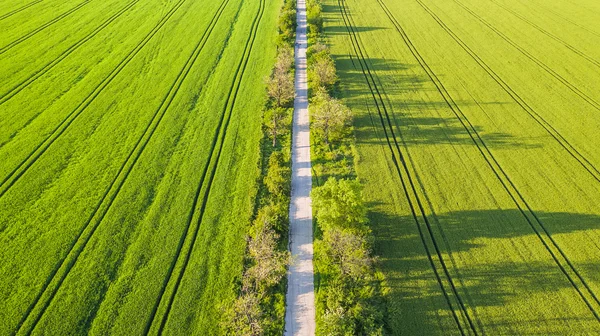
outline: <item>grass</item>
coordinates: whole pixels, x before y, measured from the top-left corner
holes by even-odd
[[[600,291],[598,238],[600,213],[596,200],[600,198],[600,151],[594,136],[599,128],[597,114],[599,68],[594,62],[598,54],[598,27],[591,8],[598,7],[592,1],[543,3],[508,0],[434,2],[427,0],[395,1],[375,0],[327,0],[324,7],[326,35],[338,67],[342,94],[355,115],[358,160],[357,173],[365,185],[365,195],[371,206],[370,218],[384,275],[389,329],[393,334],[576,334],[597,333],[600,329],[598,295]]]
[[[0,333],[62,334],[67,333],[123,334],[150,333],[216,334],[222,307],[236,298],[235,285],[243,270],[244,240],[254,207],[261,132],[261,114],[264,94],[263,77],[269,74],[275,54],[276,21],[280,3],[233,0],[218,2],[141,1],[117,14],[127,3],[93,2],[4,52],[0,65],[3,95],[51,64],[49,69],[0,105],[1,156],[0,237],[2,243],[0,277]],[[4,44],[59,16],[71,2],[50,2],[42,7],[34,5],[1,21]],[[14,24],[27,18],[36,22],[18,28]],[[115,15],[114,20],[101,30],[97,29]]]

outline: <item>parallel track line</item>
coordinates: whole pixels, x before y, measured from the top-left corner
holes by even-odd
[[[265,9],[265,1],[261,0],[258,11],[252,23],[251,31],[246,42],[243,54],[235,71],[233,81],[229,90],[228,97],[212,140],[211,146],[212,150],[206,164],[203,169],[202,175],[195,194],[193,205],[188,215],[186,230],[180,239],[179,245],[168,272],[147,324],[144,334],[148,336],[157,318],[158,309],[165,298],[167,287],[174,275],[175,267],[180,259],[185,243],[191,230],[193,230],[189,245],[181,261],[182,264],[180,268],[172,290],[166,299],[166,307],[158,326],[157,334],[162,335],[170,314],[175,298],[193,252],[214,179],[219,163],[221,154],[228,128],[241,84],[253,49],[258,30]],[[198,202],[203,189],[204,191],[199,209]],[[208,171],[215,154],[216,154],[210,173]],[[192,225],[194,217],[198,217],[192,229]],[[207,184],[204,189],[207,174],[209,174]]]
[[[463,112],[450,95],[435,73],[431,69],[414,46],[406,33],[382,0],[377,0],[386,11],[390,20],[399,32],[415,58],[419,63],[430,79],[435,85],[438,91],[464,128],[495,175],[515,204],[556,264],[577,292],[596,319],[600,323],[600,318],[596,309],[584,293],[570,274],[570,272],[574,273],[597,306],[600,306],[600,302],[585,280],[576,269],[542,222],[519,191],[493,155],[475,128]],[[563,258],[571,272],[561,263],[557,254]],[[544,234],[537,228],[534,222],[540,227]],[[552,245],[557,252],[553,252]],[[550,242],[549,244],[544,237],[546,237]],[[532,220],[528,214],[535,218]]]
[[[14,10],[4,14],[0,16],[0,20],[3,20],[11,16],[28,8],[34,5],[43,1],[45,0],[37,0],[18,8]]]
[[[47,28],[60,21],[83,7],[88,4],[92,0],[86,0],[74,7],[63,13],[39,27],[19,38],[0,48],[0,55],[6,52],[15,46],[23,42],[28,39]]]
[[[595,109],[600,110],[600,104],[582,91],[544,63],[513,41],[476,13],[459,1],[457,0],[452,0],[466,11],[482,23],[525,56],[553,77]]]
[[[0,105],[2,105],[20,92],[40,77],[52,69],[68,56],[84,44],[94,37],[105,28],[135,5],[140,0],[133,0],[107,19],[100,25],[82,39],[72,45],[56,58],[38,70],[26,79],[16,85],[0,96]]]
[[[537,30],[556,41],[594,65],[600,68],[600,62],[599,62],[578,49],[562,39],[544,29],[530,20],[513,10],[500,3],[495,0],[489,0],[506,11],[512,14],[524,22],[525,22]]]
[[[155,26],[119,63],[94,89],[83,101],[62,120],[46,138],[29,153],[27,157],[16,166],[0,183],[0,198],[2,198],[6,193],[23,175],[70,126],[103,91],[121,72],[126,66],[145,46],[165,24],[186,0],[179,0],[161,19]]]
[[[152,119],[130,153],[101,199],[79,233],[66,256],[48,277],[43,288],[29,308],[19,324],[19,333],[30,335],[50,304],[55,295],[91,238],[109,210],[133,168],[152,137],[186,77],[208,39],[214,25],[205,30],[196,48],[183,67],[156,111]],[[24,327],[34,310],[46,292],[48,297],[44,302],[31,323]],[[166,21],[177,11],[186,0],[181,0],[165,15]],[[50,286],[53,281],[57,283],[51,289]],[[59,276],[58,274],[61,269],[63,270]]]
[[[596,181],[600,182],[600,170],[592,163],[554,127],[537,112],[517,93],[482,59],[455,33],[427,6],[421,0],[416,0],[421,6],[438,24],[442,29],[446,31],[461,48],[471,56],[482,69],[538,124],[554,139],[559,143],[561,147],[579,163]]]
[[[446,281],[449,283],[451,290],[458,302],[461,317],[466,318],[469,328],[477,335],[476,329],[470,318],[467,310],[459,296],[434,237],[419,196],[417,192],[403,154],[396,140],[384,100],[380,93],[361,46],[344,4],[345,0],[338,0],[341,13],[348,31],[351,37],[353,46],[357,59],[370,91],[377,110],[391,156],[402,185],[404,193],[409,204],[410,210],[418,230],[420,238],[437,281],[440,287],[461,335],[465,335],[470,332],[464,329],[459,317],[454,308],[441,276],[438,270],[431,252],[427,243],[426,236],[422,229],[418,215],[409,190],[409,185],[417,203],[420,213],[426,224],[435,250],[438,261],[442,267]],[[397,159],[390,137],[390,133],[399,156],[400,160]],[[404,175],[408,180],[408,185],[404,179]],[[402,164],[403,173],[398,162]],[[386,117],[382,116],[386,113]]]

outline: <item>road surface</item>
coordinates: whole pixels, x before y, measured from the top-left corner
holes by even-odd
[[[315,315],[314,292],[312,210],[310,196],[312,186],[310,148],[310,139],[308,105],[308,91],[306,69],[306,50],[307,46],[306,29],[306,5],[305,0],[297,0],[297,21],[295,58],[296,74],[295,83],[296,97],[294,103],[292,157],[292,186],[290,210],[290,248],[294,262],[288,272],[287,305],[285,323],[285,335],[315,335]]]

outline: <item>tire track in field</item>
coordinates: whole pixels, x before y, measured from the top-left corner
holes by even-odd
[[[86,0],[81,3],[56,17],[30,32],[19,38],[0,48],[0,55],[4,53],[12,48],[28,39],[47,28],[60,21],[83,7],[88,4],[92,0]]]
[[[498,2],[495,0],[488,0],[490,1],[528,24],[536,29],[545,35],[560,43],[570,50],[588,61],[594,65],[600,68],[600,63],[594,59],[562,39],[551,33],[541,27],[515,11]]]
[[[471,56],[476,62],[503,90],[535,121],[555,140],[560,144],[563,149],[579,163],[596,181],[600,182],[600,170],[592,163],[554,127],[538,113],[517,93],[482,59],[455,33],[426,5],[421,0],[416,0],[421,6],[438,24],[447,33],[452,37],[454,41],[458,43],[465,52]]]
[[[46,138],[29,153],[27,157],[12,170],[0,183],[0,198],[2,198],[6,193],[37,160],[70,126],[114,79],[125,67],[145,46],[167,22],[171,17],[183,4],[186,0],[179,0],[159,21],[155,26],[130,52],[94,89],[79,105],[64,118]]]
[[[597,320],[600,322],[600,317],[597,312],[600,302],[595,294],[554,239],[549,231],[521,194],[507,174],[493,155],[473,125],[450,95],[439,79],[422,57],[398,22],[382,0],[377,0],[380,4],[414,56],[435,86],[442,97],[464,128],[484,159],[529,225],[561,271]],[[562,264],[561,259],[565,262],[566,266]]]
[[[260,0],[258,9],[252,23],[250,33],[246,41],[242,56],[238,64],[227,96],[227,100],[222,112],[221,117],[213,135],[211,146],[212,150],[206,164],[203,169],[200,181],[197,187],[193,204],[188,215],[186,229],[179,242],[176,253],[169,268],[168,273],[164,280],[163,285],[147,322],[144,334],[148,335],[156,328],[156,335],[162,335],[170,314],[175,298],[191,257],[203,218],[214,178],[218,167],[230,120],[237,100],[238,94],[254,45],[258,30],[266,5],[265,0]],[[158,311],[163,301],[166,306],[160,318],[160,323],[156,326],[159,316]],[[166,298],[165,295],[169,284],[175,275],[174,286]],[[181,259],[181,265],[176,275],[174,274],[176,265]],[[189,243],[184,253],[184,246],[187,239]],[[190,239],[187,238],[192,230]]]
[[[43,288],[29,308],[19,324],[19,334],[30,334],[42,316],[75,263],[109,210],[126,180],[154,133],[178,92],[181,86],[204,47],[226,6],[229,0],[224,0],[218,9],[194,50],[179,73],[154,115],[152,119],[114,178],[109,187],[105,192],[71,247],[67,255],[49,276]],[[165,17],[172,15],[186,0],[182,0],[179,4],[175,5]],[[40,307],[33,317],[33,312],[36,307]],[[46,297],[43,303],[39,303],[44,296]],[[33,321],[26,325],[29,320]],[[51,289],[52,282],[55,282]]]
[[[432,228],[426,215],[425,210],[405,159],[394,132],[386,105],[367,62],[365,54],[361,47],[360,42],[345,5],[345,0],[338,0],[338,5],[347,30],[351,38],[353,48],[358,62],[376,107],[390,153],[407,200],[430,265],[446,301],[451,311],[454,320],[461,335],[471,334],[472,331],[476,336],[478,332],[458,292],[444,260],[439,247],[435,239]],[[433,245],[437,259],[443,271],[443,275],[439,272],[430,249],[419,217],[421,217],[424,222]],[[448,282],[451,291],[458,303],[458,315],[456,311],[442,277]],[[468,325],[466,331],[461,322],[460,319],[465,319]],[[399,154],[397,159],[394,147]],[[414,197],[416,201],[412,202]]]
[[[582,99],[597,110],[600,110],[600,104],[582,91],[559,74],[537,58],[513,41],[476,13],[459,1],[457,0],[452,0],[466,11],[482,23],[525,56],[557,80]]]
[[[99,33],[105,28],[135,5],[140,0],[133,0],[107,19],[100,25],[82,39],[72,45],[55,59],[44,66],[29,77],[16,85],[0,96],[0,105],[2,105],[20,92],[25,88],[57,65],[68,56]]]
[[[600,34],[594,31],[583,26],[567,17],[563,16],[563,14],[557,12],[551,8],[547,7],[545,7],[546,10],[552,13],[556,16],[580,28],[600,38]],[[529,5],[531,5],[531,3],[527,2],[524,4]],[[522,3],[523,4],[522,0],[518,0]]]
[[[14,10],[9,12],[2,15],[0,15],[0,20],[3,20],[34,5],[43,1],[45,0],[37,0],[30,3],[20,7]]]

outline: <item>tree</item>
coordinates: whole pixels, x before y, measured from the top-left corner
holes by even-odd
[[[323,247],[323,261],[330,267],[336,271],[342,277],[352,279],[354,282],[362,280],[366,275],[370,274],[369,270],[374,261],[370,255],[369,245],[363,232],[353,232],[335,227],[324,232],[322,241]]]
[[[337,79],[335,64],[328,51],[324,52],[320,52],[314,55],[309,63],[309,79],[311,82],[313,88],[317,88],[322,87],[330,91],[337,81],[338,77]]]
[[[279,38],[281,44],[290,44],[293,40],[295,35],[296,19],[296,10],[293,8],[287,8],[287,5],[282,11],[280,15],[278,25],[280,33],[278,38]]]
[[[357,230],[362,232],[366,232],[367,217],[366,216],[367,210],[361,195],[361,186],[357,181],[352,180],[329,178],[324,185],[313,189],[311,194],[312,202],[317,220],[323,231],[327,231],[336,227],[342,229]]]
[[[255,292],[245,292],[240,296],[224,311],[224,315],[221,323],[221,327],[226,335],[231,335],[248,336],[246,335],[256,336],[263,335],[262,319],[264,314],[260,307],[260,298]]]
[[[323,24],[323,19],[321,14],[322,10],[322,5],[320,1],[316,0],[307,0],[307,19],[309,30],[309,34],[315,36],[321,32]]]
[[[287,71],[280,70],[277,66],[272,75],[267,80],[267,92],[270,98],[274,100],[278,108],[286,106],[294,99],[295,94],[294,81],[293,74]]]
[[[290,71],[294,63],[295,58],[294,57],[294,49],[288,46],[283,46],[278,49],[278,53],[276,62],[275,67],[276,71],[286,72]]]
[[[286,133],[286,125],[285,121],[288,115],[286,108],[275,108],[273,109],[268,109],[265,113],[265,123],[267,131],[270,136],[272,140],[272,146],[274,147],[276,146],[277,138],[280,135]]]
[[[259,295],[263,296],[268,288],[278,283],[286,275],[286,268],[289,262],[290,256],[288,251],[279,251],[277,247],[279,236],[273,229],[270,221],[258,224],[261,225],[255,237],[250,240],[248,247],[249,255],[252,259],[254,263],[246,272],[244,279],[244,288],[253,288]]]
[[[323,90],[319,90],[313,100],[312,116],[313,122],[313,127],[317,130],[322,133],[325,144],[329,145],[331,138],[335,138],[341,136],[346,126],[350,126],[352,118],[351,111],[338,100],[331,97]]]

